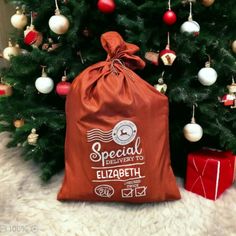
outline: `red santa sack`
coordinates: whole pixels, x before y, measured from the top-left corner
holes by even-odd
[[[58,196],[58,200],[105,201],[113,201],[139,203],[179,199],[180,195],[171,166],[169,153],[168,100],[166,96],[161,94],[131,70],[144,68],[145,62],[133,54],[140,49],[135,45],[125,42],[117,32],[107,32],[100,37],[102,45],[108,54],[107,59],[89,67],[80,74],[74,81],[66,102],[66,114],[67,126],[65,146],[65,176],[63,184]]]

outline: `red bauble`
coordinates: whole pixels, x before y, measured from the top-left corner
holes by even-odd
[[[69,92],[71,88],[71,83],[66,81],[62,78],[62,81],[57,84],[56,89],[56,93],[61,96],[66,96]]]
[[[114,11],[116,7],[114,0],[99,0],[97,4],[99,10],[104,13],[110,13],[114,12]]]
[[[12,87],[9,85],[0,83],[0,96],[11,96],[12,94]]]
[[[33,44],[36,40],[37,36],[38,38],[38,33],[35,31],[32,31],[28,32],[24,39],[24,43],[28,45],[29,45]]]
[[[40,46],[43,40],[42,34],[40,32],[36,31],[33,25],[29,26],[28,26],[26,30],[24,32],[24,43],[27,45],[31,45],[36,47]]]
[[[163,22],[168,25],[172,25],[176,22],[177,18],[175,12],[171,11],[173,10],[169,10],[165,12],[163,16]]]

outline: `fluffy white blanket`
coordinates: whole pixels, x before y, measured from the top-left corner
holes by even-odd
[[[39,169],[31,162],[25,162],[22,157],[20,148],[14,148],[8,149],[4,147],[10,135],[7,133],[0,133],[0,235],[9,236],[13,235],[60,236],[64,235],[69,236],[166,236],[236,236],[236,183],[229,189],[215,202],[184,190],[182,179],[177,179],[181,191],[182,199],[178,201],[161,203],[136,205],[127,204],[78,202],[62,203],[56,200],[56,196],[61,184],[63,173],[54,176],[50,182],[46,184],[42,183],[39,178]]]

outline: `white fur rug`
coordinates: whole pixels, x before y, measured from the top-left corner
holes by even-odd
[[[211,201],[184,190],[182,180],[178,179],[182,197],[180,201],[163,203],[134,205],[129,204],[74,202],[66,203],[62,203],[56,200],[56,196],[61,184],[63,173],[53,177],[49,184],[44,184],[40,181],[38,168],[31,162],[25,162],[21,156],[19,148],[6,149],[5,145],[9,137],[8,133],[0,133],[0,235],[7,236],[15,235],[57,236],[164,236],[232,236],[236,235],[236,183],[229,189],[216,201]]]

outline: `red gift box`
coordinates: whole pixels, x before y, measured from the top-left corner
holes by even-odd
[[[186,179],[185,188],[187,190],[200,195],[204,197],[212,200],[216,200],[225,190],[231,186],[234,180],[235,174],[235,155],[229,151],[225,152],[216,150],[205,149],[195,152],[189,153],[188,158]]]

